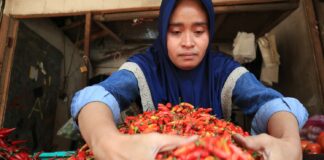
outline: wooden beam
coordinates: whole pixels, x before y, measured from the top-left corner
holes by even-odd
[[[4,57],[5,53],[5,48],[7,45],[7,39],[8,41],[7,37],[9,26],[9,20],[10,20],[9,16],[5,15],[3,15],[0,28],[0,43],[1,41],[0,46],[0,74],[1,74],[3,62]]]
[[[298,7],[298,3],[281,3],[277,4],[264,4],[244,5],[220,6],[215,6],[214,9],[216,13],[216,14],[235,13],[240,13],[245,12],[243,13],[260,12],[268,12],[293,10],[297,8]],[[148,11],[128,12],[117,13],[103,14],[97,14],[92,17],[96,21],[112,21],[131,20],[136,18],[140,18],[149,19],[156,18],[159,16],[159,12],[160,11],[157,10],[153,11]]]
[[[102,23],[98,21],[95,21],[96,24],[101,28],[108,33],[108,35],[117,41],[117,42],[122,43],[123,43],[123,40],[119,37],[112,31],[106,26]]]
[[[281,14],[280,15],[280,16],[273,21],[267,22],[269,23],[264,24],[264,27],[260,31],[256,37],[261,37],[268,32],[277,25],[290,15],[294,10],[289,10]]]
[[[215,31],[216,36],[218,32],[221,28],[224,21],[226,20],[227,16],[226,14],[219,14],[217,19],[216,17],[215,24],[216,30]]]
[[[135,53],[139,53],[139,51],[146,49],[150,46],[152,45],[150,44],[146,44],[148,45],[140,45],[134,48],[128,49],[130,48],[120,47],[121,48],[117,51],[113,51],[109,53],[105,52],[106,54],[100,58],[101,59],[93,62],[96,64],[96,67],[101,65],[100,64],[107,62],[106,61],[115,57],[118,56],[126,55],[129,56]]]
[[[250,6],[252,11],[269,11],[269,9],[282,10],[286,8],[290,8],[291,4],[298,4],[299,0],[216,0],[213,2],[216,13],[220,13],[239,12],[246,10],[250,8],[244,6]],[[144,7],[140,7],[134,8],[135,7],[126,8],[106,9],[108,10],[102,9],[94,9],[90,11],[95,15],[110,14],[111,19],[120,20],[124,18],[117,18],[118,14],[143,13],[150,13],[150,11],[159,12],[159,6],[149,7],[142,6]],[[73,11],[57,13],[34,13],[24,14],[12,13],[11,16],[21,19],[52,17],[71,16],[81,16],[85,14],[91,10],[86,11]],[[148,18],[154,18],[158,16],[151,17],[150,14],[147,14]],[[101,19],[95,16],[94,20],[99,20]],[[270,5],[270,7],[263,7],[262,5],[266,6]],[[243,8],[241,10],[239,6],[243,6]],[[129,17],[135,17],[133,15],[129,15]],[[26,3],[22,1],[18,3]],[[116,16],[113,14],[117,14]],[[131,19],[133,18],[126,18]]]
[[[106,14],[94,15],[93,19],[96,21],[114,21],[131,20],[137,18],[157,18],[159,15],[159,11],[157,10],[155,11],[149,11],[133,12],[115,13],[110,14]]]
[[[91,27],[92,17],[91,12],[87,12],[85,16],[85,24],[84,41],[84,57],[83,55],[84,64],[87,69],[87,70],[84,82],[83,82],[85,87],[86,85],[88,80],[89,72],[90,66],[89,68],[90,46],[90,41],[91,31]]]
[[[11,73],[14,57],[15,50],[16,46],[17,37],[19,25],[19,21],[18,20],[10,19],[9,26],[8,34],[8,38],[11,40],[10,45],[7,45],[5,50],[5,54],[6,53],[4,57],[3,72],[1,72],[1,80],[0,84],[1,84],[0,92],[1,97],[0,104],[0,128],[4,127],[3,126],[6,110],[7,100],[9,91],[9,87],[10,83]]]
[[[52,0],[10,0],[4,13],[23,18],[21,17],[29,18],[33,17],[36,18],[54,16],[68,16],[72,14],[84,15],[86,12],[99,13],[111,13],[130,12],[137,11],[158,10],[161,3],[161,0],[123,0],[108,0],[103,2],[102,0],[82,1],[84,0],[57,0],[57,2],[53,3]],[[215,7],[216,6],[225,6],[258,4],[283,3],[298,3],[297,0],[212,0]],[[37,3],[37,5],[30,7],[28,6],[32,3]]]
[[[313,1],[311,0],[302,0],[302,2],[304,6],[306,16],[306,20],[311,38],[310,38],[313,46],[314,54],[314,59],[317,67],[316,68],[316,72],[318,73],[319,77],[318,76],[320,84],[319,85],[319,90],[322,96],[322,100],[324,100],[324,64],[323,49],[321,43],[320,37],[319,28],[314,9]],[[324,112],[324,108],[322,106],[322,113]]]
[[[65,30],[67,30],[72,29],[82,25],[86,22],[83,20],[79,20],[81,21],[76,21],[71,23],[71,24],[66,25],[60,28],[64,31]]]
[[[109,35],[109,33],[108,33],[104,30],[94,33],[92,33],[90,37],[90,42],[91,42],[97,39],[105,37]],[[83,39],[81,40],[76,42],[76,45],[79,46],[85,43],[85,39]]]
[[[254,12],[252,13],[259,12],[269,12],[282,11],[293,10],[298,8],[298,3],[273,3],[269,4],[260,4],[246,5],[242,5],[224,6],[218,6],[214,7],[214,10],[216,14],[218,13],[222,14],[227,13],[240,13],[244,12],[245,13],[249,13]]]
[[[85,28],[84,39],[84,52],[85,56],[89,56],[90,52],[89,54],[90,50],[90,42],[91,26],[91,14],[90,12],[86,14]]]

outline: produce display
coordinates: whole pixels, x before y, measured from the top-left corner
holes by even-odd
[[[136,116],[129,116],[125,118],[124,124],[118,126],[120,132],[124,134],[142,134],[156,132],[166,134],[186,136],[198,135],[199,139],[196,141],[179,147],[171,151],[162,152],[158,153],[155,159],[158,160],[194,160],[198,159],[203,160],[251,160],[258,159],[261,157],[254,152],[237,146],[232,138],[232,135],[237,134],[244,136],[248,136],[249,132],[244,132],[242,128],[233,124],[231,122],[219,119],[209,113],[213,110],[210,108],[202,108],[194,109],[193,105],[184,102],[178,105],[172,106],[171,103],[163,104],[158,104],[158,111],[147,111]],[[0,129],[0,159],[19,160],[38,160],[40,153],[39,153],[34,156],[30,156],[25,148],[19,147],[19,144],[26,142],[22,140],[13,141],[7,140],[7,135],[11,133],[14,129],[2,128],[4,129]],[[94,159],[94,155],[87,145],[83,146],[74,153],[76,154],[64,159],[71,160],[90,160]],[[50,160],[63,160],[63,158],[52,157]]]
[[[177,148],[171,151],[157,153],[156,160],[210,160],[250,160],[261,159],[260,155],[253,151],[242,148],[236,145],[232,137],[235,133],[244,136],[249,136],[249,133],[244,131],[241,127],[237,126],[230,122],[217,118],[210,114],[212,108],[199,108],[195,109],[193,105],[184,102],[172,107],[171,103],[163,104],[159,104],[156,111],[147,111],[136,116],[127,116],[122,124],[118,126],[120,132],[124,134],[142,134],[155,132],[174,135],[187,136],[198,135],[199,139],[196,141]],[[313,127],[322,121],[323,116],[314,116],[309,119],[304,127],[301,131],[301,146],[305,156],[310,155],[318,155],[323,156],[324,150],[324,132],[319,129],[323,126]],[[22,146],[27,140],[10,140],[8,137],[16,128],[2,128],[0,131],[0,159],[17,160],[39,160],[41,152],[37,153],[32,156],[29,154],[28,149]],[[71,156],[67,158],[61,158],[53,157],[48,160],[94,160],[94,155],[86,143]]]
[[[12,140],[8,139],[8,135],[14,131],[16,129],[14,128],[1,128],[0,131],[0,159],[9,160],[37,160],[40,153],[37,154],[33,157],[29,156],[28,150],[26,148],[19,146],[22,144],[26,142],[26,140]]]
[[[209,108],[202,108],[194,109],[194,106],[188,103],[181,103],[178,105],[172,106],[170,102],[165,105],[159,103],[157,111],[148,111],[136,116],[129,116],[125,118],[125,123],[119,126],[119,132],[126,134],[143,134],[152,132],[156,132],[165,134],[180,135],[185,136],[198,135],[200,136],[199,140],[167,152],[160,152],[156,157],[157,160],[167,159],[168,160],[194,160],[198,159],[203,160],[251,160],[259,158],[257,154],[252,154],[255,152],[244,149],[237,146],[232,139],[232,134],[239,134],[243,136],[248,136],[249,132],[244,132],[242,128],[238,126],[236,126],[232,123],[224,120],[218,119],[214,116],[208,113],[213,109]],[[85,157],[92,158],[93,153],[80,150],[76,155],[68,159],[78,159],[81,157]]]
[[[324,150],[324,115],[313,115],[308,119],[303,127],[300,132],[301,138],[301,144],[303,152],[307,155],[312,154],[310,155],[318,154],[322,154],[323,156]]]
[[[306,154],[317,154],[324,153],[324,131],[322,131],[318,136],[316,139],[316,141],[314,142],[310,140],[301,140],[301,144],[303,152]]]

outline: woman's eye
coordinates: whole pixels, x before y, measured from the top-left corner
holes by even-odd
[[[198,30],[194,32],[196,35],[200,35],[204,33],[204,31],[202,30]]]
[[[174,35],[178,35],[182,32],[178,31],[171,31],[171,34]]]

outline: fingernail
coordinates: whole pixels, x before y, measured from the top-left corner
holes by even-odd
[[[200,137],[198,135],[194,135],[190,137],[189,136],[188,141],[194,141],[198,139]]]

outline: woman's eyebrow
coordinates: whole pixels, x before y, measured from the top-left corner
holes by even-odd
[[[180,22],[172,22],[168,24],[170,25],[168,26],[175,26],[173,27],[181,26],[184,24]]]
[[[206,26],[209,25],[205,22],[196,22],[192,25],[199,26]]]
[[[181,22],[172,22],[168,24],[170,25],[169,26],[177,27],[178,26],[182,26],[185,24]],[[206,22],[194,22],[193,25],[196,26],[206,26],[209,24]]]

